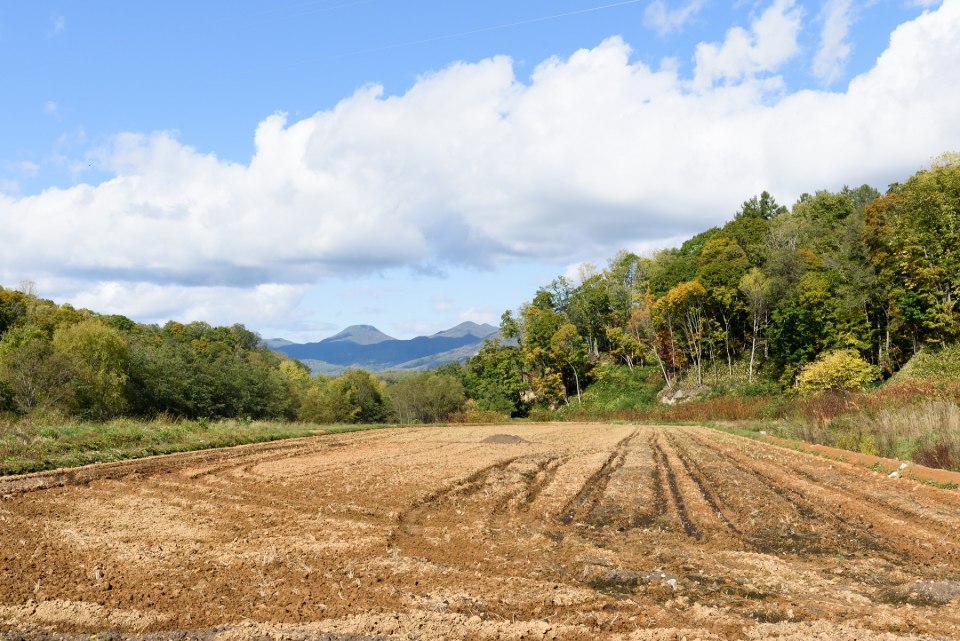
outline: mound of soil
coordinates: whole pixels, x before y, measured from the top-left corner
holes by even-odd
[[[480,441],[481,443],[490,444],[511,444],[530,443],[532,442],[515,435],[503,434],[496,434],[485,438]]]

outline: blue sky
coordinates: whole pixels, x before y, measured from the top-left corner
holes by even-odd
[[[213,323],[243,322],[265,334],[312,341],[353,323],[370,323],[399,338],[428,333],[465,320],[492,321],[531,296],[537,286],[587,260],[601,261],[621,247],[650,252],[731,217],[740,202],[766,187],[785,204],[804,191],[868,182],[880,188],[906,176],[940,152],[960,149],[957,119],[958,3],[833,0],[822,2],[587,2],[583,0],[463,3],[384,0],[327,0],[319,2],[92,2],[0,2],[0,224],[0,284],[34,279],[45,295],[146,321],[203,319]]]

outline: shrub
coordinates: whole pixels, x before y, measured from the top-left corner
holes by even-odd
[[[847,392],[860,390],[877,381],[880,376],[879,368],[868,363],[853,350],[834,350],[821,355],[814,361],[803,367],[798,376],[798,385],[801,393],[811,393],[829,391],[841,392],[846,400]]]

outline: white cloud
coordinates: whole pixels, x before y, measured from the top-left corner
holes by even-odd
[[[480,324],[486,323],[498,327],[500,323],[500,318],[503,311],[494,307],[485,306],[481,307],[472,307],[463,312],[458,315],[458,324],[463,322],[470,321]]]
[[[4,192],[10,194],[15,193],[19,191],[19,183],[14,180],[4,178],[0,178],[0,192]]]
[[[801,10],[794,6],[794,0],[775,0],[760,16],[752,20],[750,30],[734,27],[728,30],[723,44],[705,43],[697,44],[695,57],[696,65],[693,86],[702,91],[711,87],[715,82],[722,80],[728,83],[753,78],[756,74],[774,71],[801,51],[796,39],[801,27]]]
[[[672,65],[656,70],[630,59],[630,48],[618,38],[538,66],[528,84],[516,80],[511,61],[503,57],[452,66],[421,78],[405,95],[384,97],[380,87],[365,87],[331,109],[294,123],[277,114],[262,121],[255,133],[256,152],[249,164],[231,163],[197,151],[167,133],[119,135],[95,157],[116,177],[97,185],[83,184],[21,197],[0,194],[0,283],[70,277],[76,285],[71,299],[136,307],[164,304],[163,312],[183,319],[202,312],[223,319],[256,318],[257,287],[277,287],[275,322],[292,311],[298,289],[325,277],[375,273],[385,268],[463,265],[489,267],[512,261],[569,263],[609,256],[619,247],[654,247],[729,219],[742,201],[766,188],[786,204],[804,191],[868,182],[877,186],[905,178],[931,156],[960,147],[960,64],[960,0],[948,0],[939,8],[899,27],[873,69],[853,79],[844,92],[807,90],[771,97],[755,79],[795,55],[798,14],[788,0],[779,0],[753,22],[749,31],[731,30],[722,44],[697,47],[696,92]],[[104,282],[122,293],[111,300]]]
[[[249,288],[161,285],[151,283],[99,282],[89,284],[58,280],[44,282],[44,291],[52,290],[50,294],[61,300],[60,292],[68,292],[70,301],[76,308],[84,307],[106,314],[122,314],[144,322],[162,323],[168,320],[187,321],[202,320],[214,325],[227,325],[240,322],[252,327],[297,327],[305,317],[305,312],[298,307],[309,286],[268,283]],[[312,328],[312,324],[306,324],[304,328]]]
[[[433,311],[436,313],[442,313],[454,311],[456,307],[454,303],[448,299],[446,295],[440,294],[431,298],[431,302],[434,302]]]
[[[51,16],[51,28],[47,35],[51,37],[58,35],[66,30],[66,26],[65,17],[61,15]]]
[[[405,334],[416,336],[428,336],[444,330],[445,328],[438,324],[426,323],[418,321],[407,321],[403,322],[398,322],[393,324],[393,328]]]
[[[661,35],[665,35],[678,31],[689,21],[707,4],[707,0],[693,0],[677,8],[668,10],[663,0],[655,0],[645,8],[644,25],[656,31]]]
[[[847,40],[849,29],[853,19],[851,14],[852,0],[826,0],[820,18],[822,25],[821,38],[819,47],[813,61],[813,73],[826,85],[830,85],[842,75],[853,48]]]
[[[24,160],[15,162],[5,161],[3,164],[6,171],[14,173],[22,177],[34,177],[38,175],[40,166],[38,164],[31,161]]]
[[[56,102],[52,101],[46,101],[43,106],[44,112],[50,114],[54,114],[58,112],[59,106]]]

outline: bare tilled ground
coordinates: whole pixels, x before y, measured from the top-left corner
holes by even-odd
[[[225,451],[187,454],[0,482],[0,640],[85,638],[117,639],[137,635],[144,639],[574,639],[893,639],[911,635],[960,638],[960,494],[701,428],[582,424],[530,424],[507,428],[530,443],[480,443],[505,426],[417,428],[334,435]]]

